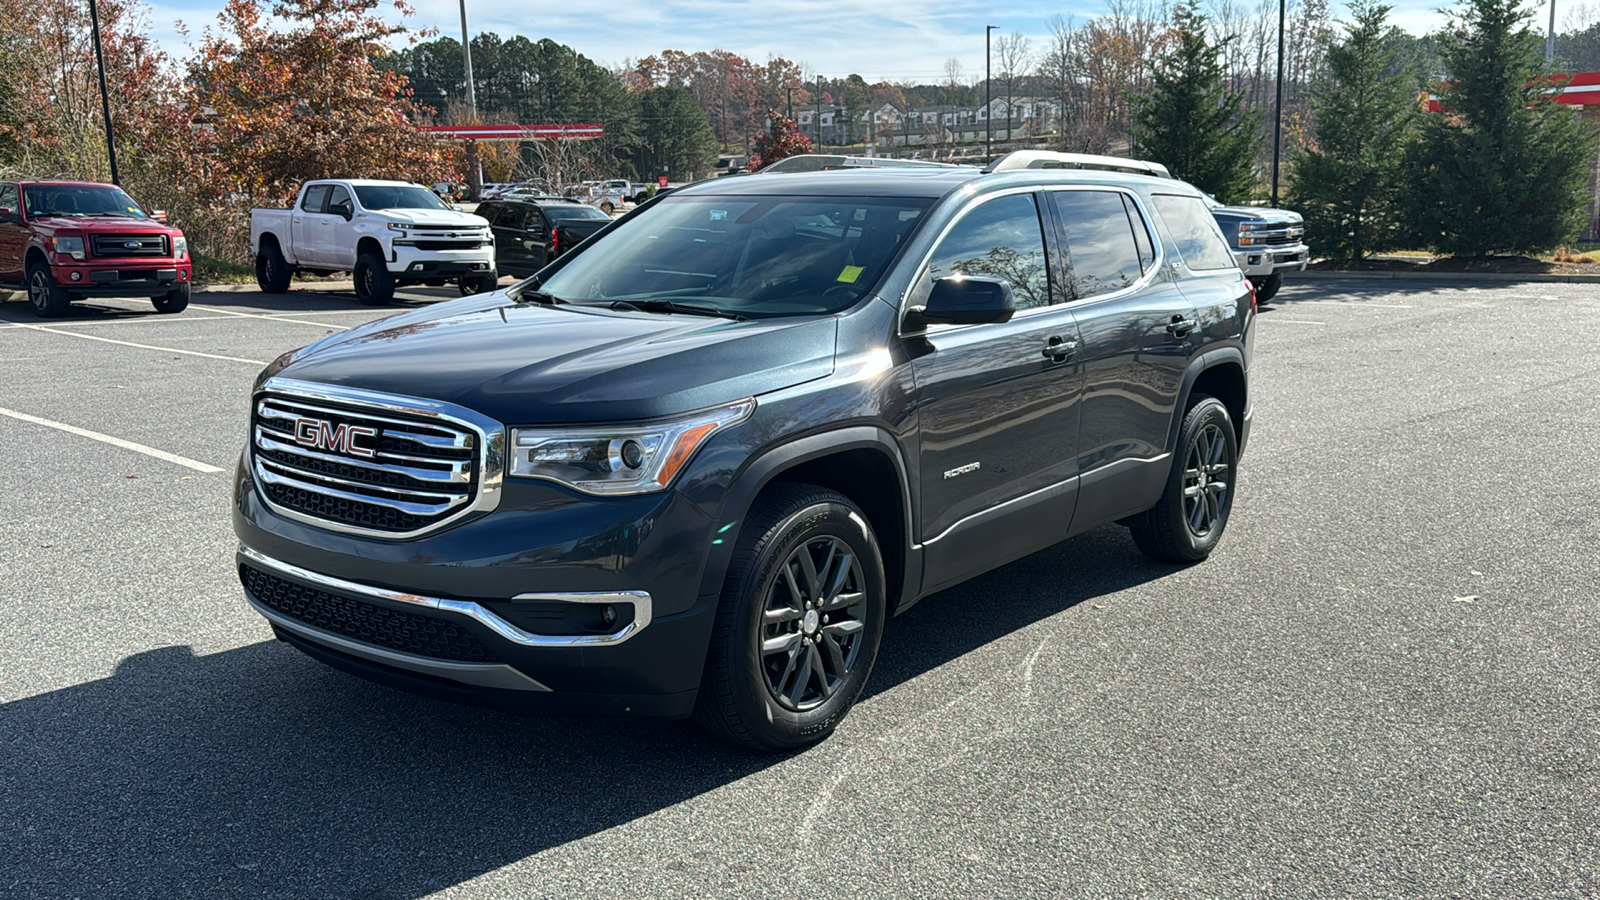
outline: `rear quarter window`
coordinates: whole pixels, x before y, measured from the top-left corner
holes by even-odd
[[[1153,205],[1172,238],[1178,252],[1190,269],[1197,271],[1236,268],[1237,264],[1214,219],[1202,199],[1198,197],[1158,194],[1152,197]]]

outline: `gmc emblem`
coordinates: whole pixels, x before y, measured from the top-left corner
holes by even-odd
[[[373,449],[355,444],[355,438],[375,436],[377,432],[374,428],[341,424],[335,425],[329,421],[311,418],[296,418],[293,436],[296,444],[370,459],[376,455]]]

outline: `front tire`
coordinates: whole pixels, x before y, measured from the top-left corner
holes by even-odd
[[[1236,433],[1226,406],[1214,397],[1196,395],[1180,429],[1177,453],[1163,494],[1157,505],[1130,524],[1133,539],[1141,551],[1159,561],[1185,564],[1203,561],[1217,545],[1226,526],[1236,489],[1238,451]]]
[[[28,269],[28,292],[30,303],[36,315],[42,318],[59,318],[67,315],[70,308],[70,298],[67,290],[55,282],[49,267],[41,263],[36,263]]]
[[[182,283],[166,294],[152,298],[152,304],[158,312],[166,314],[178,313],[184,310],[189,305],[191,294],[191,283]]]
[[[458,282],[460,293],[464,296],[495,291],[498,285],[498,274],[484,274],[463,276]]]
[[[778,751],[802,748],[825,739],[849,711],[864,686],[875,661],[886,617],[886,584],[879,546],[864,515],[847,497],[825,488],[797,484],[777,486],[762,496],[747,519],[724,585],[695,712],[696,721],[722,738],[755,749]]]
[[[262,246],[259,250],[255,261],[256,275],[260,290],[267,293],[284,293],[290,288],[292,273],[278,246],[270,243]]]
[[[355,293],[362,304],[372,306],[385,305],[392,301],[395,287],[392,274],[388,272],[382,258],[376,254],[368,253],[358,258],[354,271]]]
[[[1278,293],[1282,286],[1284,277],[1282,272],[1275,272],[1265,278],[1256,282],[1256,300],[1258,304],[1268,302]]]

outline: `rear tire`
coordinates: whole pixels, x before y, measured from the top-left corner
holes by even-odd
[[[264,244],[259,250],[255,261],[256,275],[260,290],[267,293],[284,293],[289,289],[292,277],[292,273],[277,244]]]
[[[56,284],[49,266],[41,263],[36,263],[28,269],[28,292],[30,303],[35,313],[42,318],[59,318],[67,315],[70,309],[70,296],[65,288]]]
[[[1143,553],[1159,561],[1184,564],[1203,561],[1217,545],[1225,528],[1236,489],[1238,451],[1236,434],[1226,406],[1213,397],[1197,395],[1183,420],[1173,464],[1164,493],[1154,508],[1132,520],[1129,526],[1135,543]]]
[[[152,298],[152,304],[158,312],[166,314],[178,313],[183,311],[189,305],[191,294],[191,285],[187,282],[179,285],[166,294]]]
[[[392,301],[394,293],[394,278],[387,270],[382,257],[368,252],[357,260],[354,273],[356,295],[362,304],[372,306],[385,305]]]
[[[1283,272],[1275,272],[1265,278],[1256,282],[1256,303],[1265,303],[1272,299],[1279,291],[1283,283]]]
[[[714,734],[745,747],[771,751],[798,749],[824,740],[846,715],[866,683],[877,654],[886,616],[886,585],[879,547],[863,513],[848,499],[835,491],[809,485],[783,484],[762,495],[747,517],[724,584],[695,711],[696,720]]]

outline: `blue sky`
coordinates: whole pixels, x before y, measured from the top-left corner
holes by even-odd
[[[945,59],[958,58],[967,76],[982,75],[984,64],[984,25],[1000,26],[997,35],[1020,31],[1042,45],[1052,15],[1087,19],[1105,12],[1105,0],[1077,0],[1065,4],[1018,0],[1002,4],[953,3],[946,0],[765,0],[759,3],[736,0],[611,0],[595,7],[584,3],[510,3],[466,0],[470,30],[552,38],[607,66],[670,48],[688,51],[724,49],[760,62],[772,55],[783,56],[831,78],[857,72],[869,81],[942,81]],[[185,50],[175,26],[182,19],[196,39],[221,8],[219,0],[166,0],[150,8],[153,36],[176,57]],[[1392,21],[1411,32],[1424,33],[1444,24],[1440,0],[1392,0]],[[459,8],[456,0],[415,0],[417,14],[409,21],[413,27],[432,26],[460,38]],[[1558,8],[1558,28],[1569,10],[1589,15],[1593,9],[1565,0]],[[1534,20],[1542,27],[1548,16],[1548,5],[1540,3]],[[1332,0],[1335,18],[1343,18],[1347,7],[1339,0]],[[1234,0],[1249,8],[1260,0]]]

